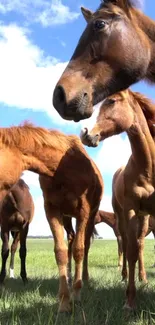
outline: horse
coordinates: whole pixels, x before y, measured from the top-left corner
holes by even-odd
[[[68,120],[73,120],[76,122],[91,117],[93,110],[93,106],[100,102],[107,97],[119,91],[127,89],[131,85],[143,79],[155,83],[155,53],[154,49],[155,43],[155,22],[144,14],[143,12],[136,7],[137,0],[103,0],[95,13],[82,7],[82,13],[86,21],[87,25],[67,66],[61,77],[56,85],[53,95],[53,105],[62,118]]]
[[[106,224],[112,228],[117,240],[118,248],[118,267],[121,268],[122,266],[122,253],[123,255],[122,246],[122,240],[118,226],[118,224],[117,219],[114,213],[110,212],[102,211],[104,210],[99,210],[96,215],[95,218],[95,225],[96,225],[102,222],[106,223]]]
[[[138,259],[139,253],[143,249],[144,239],[148,229],[148,223],[149,215],[155,216],[154,199],[155,201],[155,144],[154,140],[155,106],[151,101],[139,93],[135,93],[130,90],[126,90],[111,96],[106,99],[101,106],[100,111],[95,125],[90,132],[86,128],[81,134],[82,142],[90,146],[96,147],[99,142],[113,135],[119,134],[126,130],[131,146],[132,154],[125,168],[122,172],[122,176],[124,184],[123,215],[119,214],[119,229],[121,233],[123,244],[123,252],[126,253],[126,245],[127,247],[127,256],[129,268],[129,277],[126,295],[127,298],[125,307],[131,309],[135,308],[135,298],[136,294],[135,279],[135,266]]]
[[[103,183],[101,175],[96,165],[88,156],[81,143],[80,139],[74,136],[63,138],[72,140],[72,146],[64,156],[59,163],[52,178],[42,175],[39,176],[39,183],[43,193],[45,213],[54,237],[54,248],[57,265],[58,265],[60,282],[59,287],[59,312],[71,312],[71,299],[79,301],[82,285],[82,280],[89,280],[88,267],[88,252],[89,250],[91,237],[93,233],[95,216],[96,216],[102,196]],[[69,225],[73,216],[76,218],[76,231],[75,238],[73,238],[73,232],[69,238],[70,243],[68,251],[64,238],[64,226],[67,222],[63,223],[65,218]],[[72,287],[72,296],[71,298],[68,283],[71,283],[71,278],[70,269],[68,266],[72,253],[73,248],[73,256],[75,263],[75,275]]]
[[[96,165],[89,157],[78,136],[68,136],[56,130],[49,130],[26,123],[22,126],[6,128],[0,128],[0,203],[11,188],[18,180],[21,174],[25,170],[29,170],[39,174],[40,183],[43,193],[46,216],[51,228],[54,238],[54,247],[56,259],[59,270],[59,311],[70,311],[71,307],[70,300],[71,296],[69,290],[67,280],[67,248],[63,236],[63,215],[74,216],[77,220],[77,230],[73,246],[73,255],[75,262],[75,273],[72,297],[76,299],[80,299],[80,293],[82,285],[82,266],[85,249],[85,254],[84,277],[88,278],[87,266],[88,252],[90,244],[90,239],[94,226],[94,219],[98,210],[103,190],[103,181],[100,173]]]
[[[124,200],[124,190],[125,192],[124,185],[124,171],[125,167],[123,166],[116,171],[113,177],[112,186],[112,204],[115,215],[117,220],[119,220],[119,228],[121,234],[122,232],[128,230],[123,226],[124,220],[123,216]],[[147,283],[147,279],[146,274],[144,263],[144,257],[143,252],[144,250],[143,239],[139,238],[139,241],[142,241],[139,247],[138,268],[139,266],[139,281],[142,281]],[[149,220],[148,229],[144,236],[146,236],[150,234],[152,232],[155,238],[155,217],[150,215]],[[126,281],[127,275],[126,255],[126,251],[122,250],[124,251],[123,258],[122,277],[122,281]],[[140,221],[141,216],[139,214],[139,224],[141,220]]]
[[[29,191],[29,188],[23,179],[19,179],[17,183],[13,186],[8,194],[4,199],[1,205],[0,218],[1,229],[2,249],[1,253],[2,259],[2,263],[0,275],[0,283],[3,284],[6,274],[6,265],[7,259],[9,255],[9,233],[11,230],[13,241],[11,247],[10,272],[10,277],[14,279],[14,259],[15,253],[17,249],[18,243],[20,240],[20,248],[19,253],[21,261],[21,270],[20,275],[24,283],[28,282],[27,281],[26,266],[26,240],[29,228],[29,225],[32,220],[34,213],[34,205],[32,197]]]
[[[106,223],[106,224],[112,228],[117,239],[118,247],[118,266],[119,268],[122,267],[122,258],[123,254],[122,247],[122,241],[121,236],[119,231],[118,226],[117,220],[114,213],[108,212],[102,210],[98,210],[95,217],[94,225],[96,225],[102,222]],[[75,236],[75,232],[72,225],[72,220],[66,216],[64,214],[63,218],[63,222],[65,230],[66,230],[68,243],[68,281],[71,286],[72,280],[71,271],[72,267],[71,263],[72,257],[72,247]],[[92,236],[93,239],[94,235],[98,235],[98,233],[95,227],[94,228]],[[85,276],[84,274],[84,278],[85,280]],[[84,259],[85,261],[85,256]]]

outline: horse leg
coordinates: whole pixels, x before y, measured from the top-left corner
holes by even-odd
[[[2,246],[1,255],[2,259],[2,263],[0,275],[0,283],[3,283],[6,275],[6,262],[9,255],[9,231],[4,229],[5,228],[1,227],[1,232]]]
[[[29,226],[29,224],[26,224],[24,228],[20,230],[20,245],[19,254],[21,262],[21,270],[20,275],[25,285],[28,281],[27,279],[26,266],[26,255],[27,251],[26,246],[26,240],[28,232]]]
[[[123,265],[123,250],[122,243],[122,239],[120,235],[117,236],[118,250],[118,265],[119,269],[121,269]]]
[[[68,259],[67,248],[66,244],[64,240],[64,234],[63,219],[58,209],[57,209],[50,204],[46,202],[45,204],[45,208],[46,216],[53,234],[54,240],[54,248],[55,256],[59,271],[59,311],[62,312],[70,312],[71,310],[70,298],[70,294],[68,286],[67,275],[67,267]]]
[[[72,226],[72,219],[66,216],[63,216],[63,222],[65,230],[66,230],[68,243],[68,268],[67,266],[68,274],[68,282],[71,287],[72,284],[72,247],[75,236],[75,234],[74,230]]]
[[[123,251],[123,260],[122,273],[121,271],[122,275],[122,281],[126,281],[127,277],[127,260],[126,256],[127,246],[127,241],[126,228],[125,219],[123,214],[121,210],[118,216],[117,214],[118,221],[118,225],[120,233],[121,236],[119,237],[121,238],[120,243],[119,241],[120,246],[118,246],[118,250],[119,249]],[[121,249],[120,247],[121,246]]]
[[[155,231],[153,229],[152,232],[155,240]],[[152,267],[155,267],[155,261],[154,264],[153,263]],[[155,244],[154,246],[154,253],[155,251]]]
[[[149,215],[145,216],[140,216],[139,219],[139,232],[138,237],[139,255],[138,261],[139,271],[139,281],[145,281],[143,282],[147,283],[147,279],[146,274],[144,263],[144,243],[145,237],[147,233],[149,224]]]
[[[125,213],[125,214],[127,222],[127,255],[129,270],[129,279],[127,288],[126,292],[126,296],[127,298],[126,303],[124,307],[128,309],[133,309],[135,305],[136,288],[135,285],[135,269],[136,263],[138,259],[139,249],[137,237],[137,226],[138,218],[135,214],[135,210],[130,210],[126,212]]]
[[[89,218],[86,229],[85,240],[84,258],[83,263],[83,272],[82,277],[84,281],[88,281],[89,280],[88,263],[88,254],[91,242],[91,238],[93,234],[94,229],[95,217],[98,210],[97,208],[95,211],[95,212],[91,213],[93,214],[89,216]]]
[[[80,294],[82,286],[82,273],[84,254],[85,240],[85,236],[86,228],[88,220],[89,213],[88,213],[83,216],[81,214],[80,219],[77,219],[77,227],[76,234],[73,245],[73,255],[75,263],[75,275],[73,283],[73,297],[76,301],[80,301]]]
[[[10,267],[10,278],[14,278],[14,258],[17,248],[19,240],[19,232],[11,232],[13,237],[13,241],[11,247],[11,252]]]

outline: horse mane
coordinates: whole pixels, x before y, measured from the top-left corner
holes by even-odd
[[[138,103],[143,111],[145,117],[152,137],[155,137],[155,104],[149,99],[142,94],[138,92],[133,92],[130,90],[128,90],[129,92],[132,96],[135,101],[138,102]]]
[[[101,0],[101,5],[100,3],[99,9],[101,9],[105,6],[107,6],[111,4],[113,4],[117,6],[118,4],[118,6],[128,10],[130,8],[134,8],[143,9],[144,4],[144,0],[125,0],[127,1],[121,0]]]
[[[79,144],[80,143],[80,139],[76,136],[67,136],[61,132],[56,130],[51,130],[40,127],[37,127],[30,123],[26,122],[25,122],[21,125],[17,126],[13,126],[9,128],[0,128],[0,138],[2,143],[9,147],[15,147],[15,146],[20,149],[21,148],[26,148],[28,147],[30,151],[34,151],[35,150],[39,147],[45,147],[47,146],[52,148],[56,148],[63,151],[68,149],[73,145],[78,143]]]

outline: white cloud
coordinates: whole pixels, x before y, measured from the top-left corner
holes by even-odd
[[[46,9],[39,15],[38,16],[38,21],[42,23],[42,25],[46,27],[50,25],[53,25],[64,24],[68,22],[70,22],[78,18],[79,17],[79,13],[75,12],[71,12],[68,6],[63,5],[61,1],[59,0],[53,0],[51,4],[50,3],[47,5],[47,9]]]
[[[56,124],[72,124],[75,128],[75,123],[63,120],[52,106],[52,95],[56,82],[57,82],[66,66],[67,62],[60,62],[55,58],[45,56],[44,52],[29,39],[28,36],[30,37],[30,32],[26,29],[21,28],[15,25],[7,25],[9,26],[0,25],[0,98],[0,102],[7,104],[5,105],[14,106],[20,108],[30,108],[34,110],[41,110],[46,112]]]
[[[28,171],[24,171],[23,176],[22,174],[22,179],[26,182],[29,187],[31,186],[36,187],[40,187],[39,182],[39,175],[35,173]]]
[[[0,11],[3,15],[9,12],[16,12],[20,14],[25,17],[26,21],[30,23],[35,23],[39,22],[40,23],[45,27],[55,25],[65,24],[74,20],[78,18],[79,14],[79,13],[70,10],[68,6],[63,4],[61,0],[26,0],[20,1],[22,0],[0,0]]]
[[[41,195],[34,199],[34,203],[35,207],[34,217],[30,225],[29,231],[29,235],[38,236],[48,236],[52,235],[52,233],[49,226],[44,210],[44,204],[42,195]]]
[[[127,137],[123,139],[121,135],[117,135],[107,139],[103,141],[99,151],[98,153],[94,158],[94,160],[102,173],[112,174],[113,175],[115,173],[117,169],[124,165],[126,165],[131,154],[131,149],[129,141]]]

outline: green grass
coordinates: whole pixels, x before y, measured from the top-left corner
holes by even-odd
[[[27,271],[29,282],[25,287],[19,276],[19,257],[17,252],[15,262],[15,273],[16,279],[12,279],[6,278],[4,286],[0,290],[0,325],[7,325],[87,325],[122,325],[129,324],[133,325],[150,324],[155,324],[155,270],[151,266],[154,262],[155,258],[154,251],[154,240],[146,240],[145,245],[145,262],[149,283],[147,286],[143,286],[137,282],[137,310],[133,314],[127,315],[122,309],[125,298],[125,284],[122,284],[120,274],[117,267],[117,248],[116,241],[94,241],[90,250],[89,259],[89,270],[91,278],[89,285],[84,285],[82,292],[82,300],[81,305],[74,306],[72,315],[58,314],[57,309],[58,274],[53,251],[53,241],[41,239],[29,239],[27,244],[28,248],[27,261]]]

